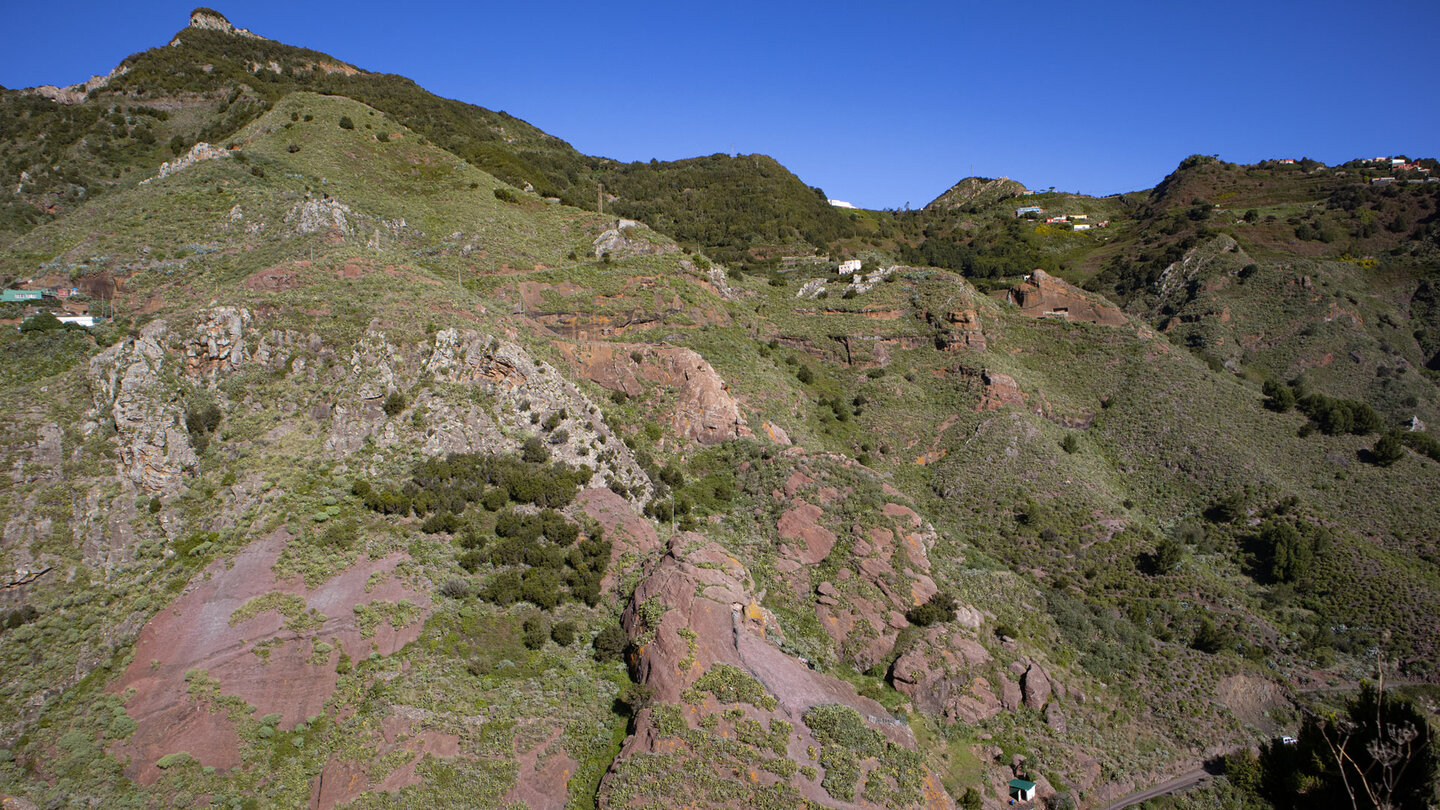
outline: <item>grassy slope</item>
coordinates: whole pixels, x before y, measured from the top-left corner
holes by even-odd
[[[1216,680],[1238,672],[1306,677],[1322,657],[1306,634],[1346,625],[1326,641],[1341,675],[1366,668],[1365,651],[1385,629],[1395,633],[1392,649],[1416,662],[1434,661],[1435,565],[1437,466],[1412,455],[1388,470],[1355,462],[1362,438],[1295,437],[1301,417],[1264,412],[1253,384],[1211,369],[1183,349],[1129,331],[1027,320],[946,272],[911,271],[854,299],[795,300],[795,287],[732,279],[749,296],[727,304],[694,283],[676,255],[586,263],[590,242],[606,221],[523,194],[515,204],[494,197],[500,183],[368,108],[343,99],[304,94],[277,97],[272,110],[235,137],[247,158],[206,161],[171,178],[116,193],[21,238],[0,256],[4,274],[111,272],[125,279],[121,317],[183,319],[212,298],[262,313],[266,328],[295,328],[344,347],[376,322],[400,342],[424,338],[426,323],[504,328],[523,281],[578,284],[584,293],[546,293],[542,312],[609,314],[678,296],[682,312],[626,337],[690,344],[711,360],[752,414],[780,425],[807,448],[863,456],[895,486],[912,495],[942,530],[937,580],[1020,631],[1022,648],[1092,695],[1090,704],[1069,705],[1071,736],[1057,736],[1033,713],[1000,716],[985,726],[1008,749],[1025,750],[1050,773],[1073,776],[1079,749],[1095,755],[1110,776],[1156,765],[1181,751],[1254,733],[1212,703]],[[393,699],[453,715],[483,699],[513,718],[559,713],[572,720],[575,751],[601,757],[617,719],[605,709],[611,675],[578,653],[533,655],[514,646],[513,617],[487,607],[447,607],[404,658],[413,668]],[[345,495],[345,470],[306,462],[321,455],[317,425],[282,440],[266,439],[286,418],[278,402],[303,407],[326,400],[333,377],[303,378],[241,376],[224,392],[231,401],[278,404],[227,425],[228,437],[178,508],[190,527],[214,519],[209,494],[256,473],[281,494],[216,541],[209,554],[227,555],[267,521],[311,514],[329,496],[365,521],[373,552],[404,548],[437,577],[453,572],[449,548],[363,515]],[[64,682],[82,656],[109,655],[110,616],[143,618],[185,583],[199,561],[160,556],[172,541],[154,520],[138,513],[131,520],[144,548],[140,564],[103,583],[99,571],[79,571],[78,586],[47,583],[34,593],[44,618],[2,639],[5,671],[28,670],[27,687]],[[63,476],[40,475],[7,485],[0,496],[13,514],[27,501],[54,526],[28,550],[76,566],[74,496],[123,492],[108,476],[108,445],[78,432],[88,400],[77,353],[66,347],[55,366],[6,384],[8,433],[24,437],[47,419],[64,426]],[[1138,564],[1163,535],[1193,520],[1217,498],[1249,485],[1255,514],[1292,494],[1304,519],[1329,527],[1335,540],[1300,589],[1269,584],[1249,525],[1211,525],[1176,572],[1152,577]],[[46,728],[18,746],[23,752],[75,731],[53,768],[63,775],[55,790],[128,793],[94,743],[114,706],[98,689],[124,659],[123,643],[100,674],[46,705]],[[921,310],[977,309],[992,346],[985,354],[939,353]],[[308,195],[346,203],[357,232],[341,240],[294,233],[284,217]],[[979,368],[1007,374],[1054,419],[1016,410],[977,413]],[[277,790],[303,793],[305,767],[345,744],[343,733],[321,726],[302,755],[290,750]],[[711,533],[764,568],[770,541],[738,510]],[[164,792],[245,792],[245,779],[186,771],[165,783]],[[1205,616],[1236,633],[1231,650],[1208,656],[1186,645]],[[506,774],[431,771],[428,800],[442,802],[459,777],[498,791]],[[458,674],[460,659],[503,654],[520,662],[506,677],[472,680]],[[300,287],[278,292],[247,290],[241,281],[273,268],[295,268]],[[804,600],[779,606],[825,662],[823,634],[808,632]],[[1060,449],[1064,420],[1091,417],[1074,454]],[[634,278],[655,279],[661,293],[616,304]],[[644,402],[614,409],[619,421],[637,426],[653,413]],[[850,402],[863,393],[869,402],[845,422],[821,399]],[[879,339],[890,340],[885,375],[869,376]],[[334,271],[348,263],[375,269],[351,280]],[[576,686],[558,698],[546,685],[562,676]],[[33,778],[5,764],[7,785]],[[253,762],[275,762],[277,752],[261,746]],[[815,370],[815,383],[795,379],[802,364]],[[915,458],[932,450],[944,457],[923,466]],[[380,455],[373,462],[393,468],[404,460]]]

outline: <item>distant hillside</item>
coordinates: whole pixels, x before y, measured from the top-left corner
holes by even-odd
[[[1030,192],[1023,184],[1003,177],[998,179],[974,177],[970,177],[962,180],[925,206],[925,210],[948,210],[960,208],[978,209],[989,204],[1013,197],[1025,195]]]
[[[506,113],[435,96],[406,78],[361,70],[325,54],[234,31],[216,12],[194,14],[191,26],[177,33],[169,45],[131,54],[98,86],[77,96],[61,94],[76,103],[58,104],[33,91],[5,91],[1,96],[0,180],[11,187],[22,186],[22,201],[10,200],[0,212],[0,236],[21,232],[50,216],[133,179],[135,172],[186,151],[196,141],[222,142],[293,90],[305,90],[360,99],[471,163],[517,186],[531,185],[542,195],[567,197],[573,204],[594,206],[594,185],[587,173],[597,164],[567,144]]]
[[[638,219],[682,241],[702,246],[720,259],[745,263],[751,246],[802,246],[800,250],[823,249],[830,243],[854,233],[848,214],[830,205],[823,190],[808,186],[774,159],[764,155],[730,156],[718,154],[679,161],[603,165],[601,173],[607,193],[615,197],[606,208],[626,217]]]

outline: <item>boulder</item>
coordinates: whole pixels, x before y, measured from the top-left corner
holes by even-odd
[[[1042,668],[1037,664],[1031,664],[1026,670],[1021,680],[1025,706],[1035,709],[1042,709],[1049,700],[1052,690],[1050,680]]]

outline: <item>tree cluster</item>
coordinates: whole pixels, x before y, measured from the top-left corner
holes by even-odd
[[[1407,701],[1367,684],[1343,711],[1327,716],[1308,715],[1293,743],[1276,740],[1262,747],[1258,757],[1247,751],[1225,757],[1226,777],[1241,791],[1283,810],[1326,810],[1344,808],[1392,808],[1396,810],[1421,810],[1432,805],[1438,766],[1431,731],[1424,713]]]
[[[593,472],[589,467],[570,468],[560,463],[533,462],[507,455],[487,454],[452,454],[443,459],[428,459],[417,463],[412,469],[411,479],[398,487],[375,488],[368,482],[357,479],[351,491],[361,498],[367,507],[383,514],[413,515],[423,517],[432,512],[445,511],[459,515],[472,503],[505,503],[495,490],[504,494],[504,499],[544,507],[562,507],[572,500],[578,487],[588,482]]]

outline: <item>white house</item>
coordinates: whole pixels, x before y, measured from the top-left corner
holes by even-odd
[[[88,328],[96,325],[101,321],[97,316],[87,315],[61,315],[56,318],[63,324],[73,324]]]
[[[1023,207],[1019,207],[1015,209],[1015,217],[1021,217],[1031,215],[1040,215],[1044,213],[1044,209],[1039,206],[1027,206]]]
[[[1075,223],[1072,228],[1075,231],[1087,231],[1092,228],[1092,224],[1082,223]]]
[[[838,271],[839,275],[851,275],[861,270],[861,261],[857,259],[853,259],[840,262],[838,266]]]

